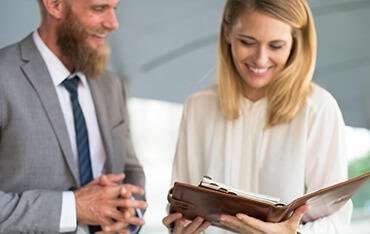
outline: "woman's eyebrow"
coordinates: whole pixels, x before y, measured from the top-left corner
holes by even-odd
[[[242,37],[248,39],[257,40],[257,39],[251,36],[246,35],[242,34],[238,34],[239,37]]]

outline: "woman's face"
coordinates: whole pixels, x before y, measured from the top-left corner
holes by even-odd
[[[293,41],[292,34],[292,29],[289,25],[267,15],[256,11],[244,12],[230,31],[224,26],[225,37],[227,42],[231,45],[232,58],[235,66],[238,72],[244,81],[244,96],[253,101],[257,101],[265,96],[268,84],[274,79],[285,66],[291,51]]]

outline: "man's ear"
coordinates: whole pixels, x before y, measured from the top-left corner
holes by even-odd
[[[64,14],[65,4],[69,4],[65,2],[67,1],[65,0],[43,0],[43,2],[47,12],[52,16],[58,19],[62,18]]]
[[[231,32],[230,31],[229,27],[224,23],[222,23],[223,37],[224,35],[225,41],[229,44],[231,44],[230,35]]]

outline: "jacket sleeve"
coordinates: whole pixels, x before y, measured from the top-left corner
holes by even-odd
[[[20,194],[11,193],[7,193],[3,191],[0,191],[0,233],[8,233],[23,232],[26,230],[29,232],[59,233],[59,219],[61,211],[62,196],[62,192],[42,190],[33,190],[31,191],[26,191]],[[51,219],[46,217],[54,217]]]

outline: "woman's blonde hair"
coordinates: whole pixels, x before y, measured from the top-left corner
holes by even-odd
[[[232,59],[230,46],[225,39],[223,25],[230,31],[236,22],[242,14],[248,11],[257,11],[277,19],[291,26],[292,30],[293,43],[291,53],[285,67],[275,79],[269,84],[266,95],[268,102],[268,114],[266,128],[271,127],[279,123],[290,121],[305,103],[307,96],[312,92],[312,78],[316,61],[316,52],[317,44],[316,33],[312,15],[309,6],[305,0],[228,0],[224,8],[223,17],[219,39],[217,80],[219,85],[220,105],[225,116],[232,120],[238,119],[240,115],[240,97],[243,92],[243,80],[237,71],[233,63]]]

